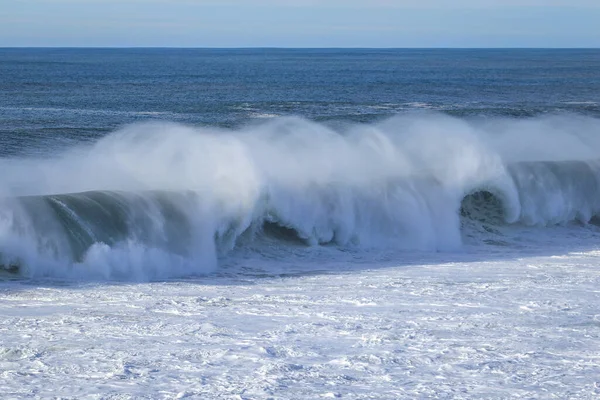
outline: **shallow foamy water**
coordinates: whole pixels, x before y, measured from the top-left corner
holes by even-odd
[[[177,397],[237,399],[286,398],[412,398],[419,397],[484,398],[597,398],[600,394],[600,255],[589,238],[584,244],[589,248],[578,252],[533,248],[521,254],[513,252],[412,255],[383,254],[373,263],[362,260],[302,265],[298,256],[287,261],[247,260],[244,265],[224,266],[222,273],[198,279],[134,284],[84,283],[21,280],[0,282],[0,391],[10,398],[112,398],[172,398]]]

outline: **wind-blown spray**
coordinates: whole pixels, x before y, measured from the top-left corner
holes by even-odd
[[[600,209],[600,166],[595,159],[600,149],[600,120],[566,115],[524,120],[463,120],[435,114],[402,115],[379,123],[336,128],[298,118],[282,118],[236,130],[191,127],[174,124],[154,123],[131,125],[111,134],[92,145],[78,147],[49,158],[0,159],[0,265],[28,276],[58,276],[109,279],[156,279],[214,272],[218,257],[238,245],[241,235],[259,242],[266,234],[276,238],[283,248],[290,238],[307,246],[326,244],[357,248],[387,247],[428,251],[449,251],[461,248],[461,218],[539,225],[562,223],[576,219],[587,223]]]

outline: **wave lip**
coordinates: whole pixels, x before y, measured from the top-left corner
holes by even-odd
[[[520,120],[468,120],[428,113],[402,116],[373,124],[333,127],[297,118],[276,118],[237,130],[187,127],[175,124],[136,124],[116,132],[91,145],[76,148],[48,159],[0,159],[0,167],[5,173],[0,179],[0,265],[27,276],[58,276],[82,278],[147,280],[214,272],[219,257],[225,257],[232,248],[268,240],[282,249],[291,246],[333,245],[344,248],[389,248],[425,251],[455,251],[461,248],[465,219],[494,225],[518,224],[542,226],[578,220],[587,224],[600,210],[600,163],[590,156],[600,151],[600,120],[569,116]]]

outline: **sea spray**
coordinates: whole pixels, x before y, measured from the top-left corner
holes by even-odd
[[[281,118],[235,130],[156,123],[132,124],[90,145],[77,147],[50,158],[1,159],[0,261],[5,269],[17,270],[23,275],[142,280],[201,274],[216,270],[219,257],[238,245],[242,236],[258,242],[266,235],[276,238],[282,248],[289,245],[288,238],[308,246],[332,244],[342,248],[389,248],[426,251],[455,251],[461,248],[461,216],[486,220],[493,212],[496,223],[553,224],[577,220],[585,223],[600,211],[599,166],[594,157],[600,149],[600,120],[567,115],[527,119],[466,120],[436,114],[424,113],[394,117],[379,123],[348,125],[341,128],[297,118]]]

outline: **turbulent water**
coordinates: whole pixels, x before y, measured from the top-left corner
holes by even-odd
[[[523,121],[504,119],[472,121],[434,114],[396,116],[378,123],[350,125],[336,129],[300,118],[281,118],[233,131],[160,123],[130,125],[95,142],[44,158],[8,158],[1,161],[0,251],[3,268],[34,276],[79,274],[108,278],[160,278],[212,272],[236,245],[259,249],[264,240],[278,240],[281,247],[331,245],[343,248],[394,248],[425,251],[460,251],[464,238],[483,225],[523,224],[541,227],[572,222],[589,223],[600,211],[600,135],[600,122],[593,118],[570,116],[539,117]]]
[[[276,247],[281,257],[297,247],[333,246],[343,252],[380,249],[432,252],[465,251],[463,246],[513,245],[516,239],[497,227],[509,225],[533,227],[572,224],[574,230],[596,222],[600,209],[600,118],[598,70],[600,55],[597,51],[421,51],[135,50],[4,50],[0,64],[2,84],[0,115],[0,264],[2,269],[22,275],[144,280],[196,275],[216,271],[221,260]]]

